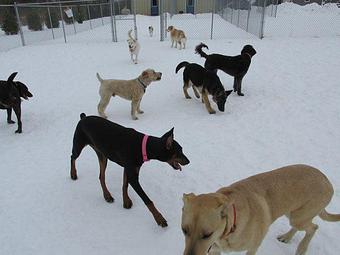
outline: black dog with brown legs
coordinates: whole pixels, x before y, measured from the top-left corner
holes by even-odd
[[[184,61],[179,64],[176,68],[175,72],[177,73],[181,68],[185,67],[183,74],[183,83],[184,81],[183,90],[184,94],[187,99],[191,98],[186,90],[192,85],[193,90],[197,98],[200,98],[198,91],[202,94],[202,102],[205,103],[206,108],[210,114],[215,114],[216,112],[211,106],[207,95],[212,95],[213,101],[217,104],[218,108],[221,112],[224,112],[226,100],[232,91],[233,90],[225,91],[223,86],[217,74],[213,72],[208,70],[197,64]]]
[[[10,75],[7,81],[0,80],[0,109],[7,109],[7,124],[12,124],[16,123],[11,119],[12,112],[12,108],[16,114],[18,125],[18,129],[14,133],[22,133],[21,110],[21,98],[28,100],[28,98],[33,96],[29,91],[26,85],[18,81],[13,81],[18,72],[15,72]]]
[[[202,49],[203,47],[208,49],[208,46],[202,43],[195,47],[197,48],[194,50],[202,57],[206,58],[205,65],[204,65],[206,69],[214,71],[216,74],[218,69],[223,71],[228,74],[234,77],[234,83],[233,87],[234,91],[240,96],[245,96],[241,91],[242,79],[246,74],[250,66],[252,57],[256,54],[256,50],[250,45],[245,45],[242,50],[240,55],[234,56],[227,56],[219,54],[213,54],[207,55]]]
[[[181,170],[181,165],[185,165],[189,164],[189,160],[183,153],[182,148],[174,139],[173,128],[168,132],[159,138],[143,134],[131,128],[126,128],[103,118],[95,116],[87,116],[82,113],[74,134],[71,161],[71,179],[76,180],[77,174],[75,163],[85,145],[90,145],[95,151],[98,157],[100,168],[100,173],[99,177],[104,197],[107,202],[112,203],[114,200],[106,186],[105,181],[105,172],[108,159],[116,163],[124,168],[123,187],[123,206],[128,209],[132,207],[132,202],[128,195],[128,184],[132,187],[141,198],[152,214],[158,225],[166,228],[167,222],[144,191],[139,182],[139,172],[143,163],[151,159],[155,159],[169,164],[176,170]]]

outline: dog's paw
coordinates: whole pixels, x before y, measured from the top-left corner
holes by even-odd
[[[77,174],[76,172],[71,172],[71,179],[73,180],[77,180],[78,179]]]
[[[141,110],[137,112],[140,114],[143,114],[145,112]]]
[[[238,92],[237,95],[240,96],[244,96],[244,94],[240,92]]]
[[[185,96],[186,99],[191,99],[191,97],[189,96]]]
[[[130,209],[133,205],[132,201],[130,200],[132,199],[128,199],[123,202],[123,207],[126,209]]]
[[[210,112],[209,110],[209,114],[216,114],[216,111],[215,110],[211,110]]]
[[[281,235],[277,237],[277,240],[283,243],[288,243],[290,241],[289,237],[288,239],[286,235]]]
[[[163,227],[163,228],[168,226],[167,222],[162,215],[160,215],[155,218],[155,219],[158,225],[162,227]]]
[[[14,124],[16,122],[12,120],[7,120],[7,123],[10,124]]]
[[[114,198],[109,194],[104,194],[104,199],[109,203],[113,203],[114,202]]]
[[[15,133],[19,133],[19,134],[23,132],[21,131],[23,130],[19,129],[15,131]]]
[[[138,117],[134,116],[132,116],[132,120],[138,120]]]

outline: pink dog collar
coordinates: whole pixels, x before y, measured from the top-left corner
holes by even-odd
[[[142,154],[143,162],[149,161],[148,157],[147,156],[147,152],[146,148],[147,142],[149,136],[148,135],[144,135],[142,142]]]

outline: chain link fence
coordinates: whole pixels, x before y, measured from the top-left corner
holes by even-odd
[[[93,41],[111,41],[125,40],[129,29],[134,29],[137,37],[136,16],[134,10],[134,0],[126,1],[128,0],[100,0],[94,1],[82,0],[80,1],[67,1],[6,5],[0,5],[0,22],[2,30],[0,30],[0,50],[7,50],[12,48],[44,42],[50,40],[62,40],[66,42],[73,39],[73,35],[80,34],[81,32],[93,30],[102,26],[106,33],[101,33],[99,39],[97,33],[92,36]],[[81,40],[81,35],[76,39]]]
[[[276,22],[277,15],[280,0],[83,0],[53,1],[42,3],[30,3],[10,5],[0,5],[0,51],[26,45],[41,43],[49,40],[72,41],[110,42],[125,41],[127,37],[127,33],[130,29],[134,29],[134,36],[138,38],[137,28],[142,29],[142,38],[148,36],[148,26],[153,25],[155,35],[162,41],[168,38],[167,27],[171,25],[186,32],[188,39],[227,39],[235,37],[240,38],[249,38],[249,33],[263,39],[264,34],[264,27],[266,22],[266,36],[279,33],[292,35],[302,32],[303,28],[295,32],[294,28],[302,25],[291,17],[290,13],[285,14],[291,21]],[[311,10],[309,19],[315,23],[319,23],[326,19],[340,20],[337,12],[332,16],[316,16]],[[329,30],[334,28],[325,25]],[[320,4],[318,8],[326,8]],[[334,22],[334,27],[340,27]],[[240,27],[245,33],[240,32]],[[294,10],[298,9],[295,5]],[[309,26],[313,28],[318,26]]]

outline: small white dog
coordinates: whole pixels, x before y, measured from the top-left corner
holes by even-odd
[[[153,26],[149,26],[148,28],[150,37],[153,37],[153,34],[154,30]]]
[[[131,54],[131,59],[133,63],[137,64],[138,59],[138,55],[141,47],[139,43],[136,39],[133,38],[131,34],[133,30],[131,30],[133,29],[129,30],[128,35],[129,38],[127,40],[129,48],[130,56]],[[133,57],[134,55],[135,57],[135,58]]]

